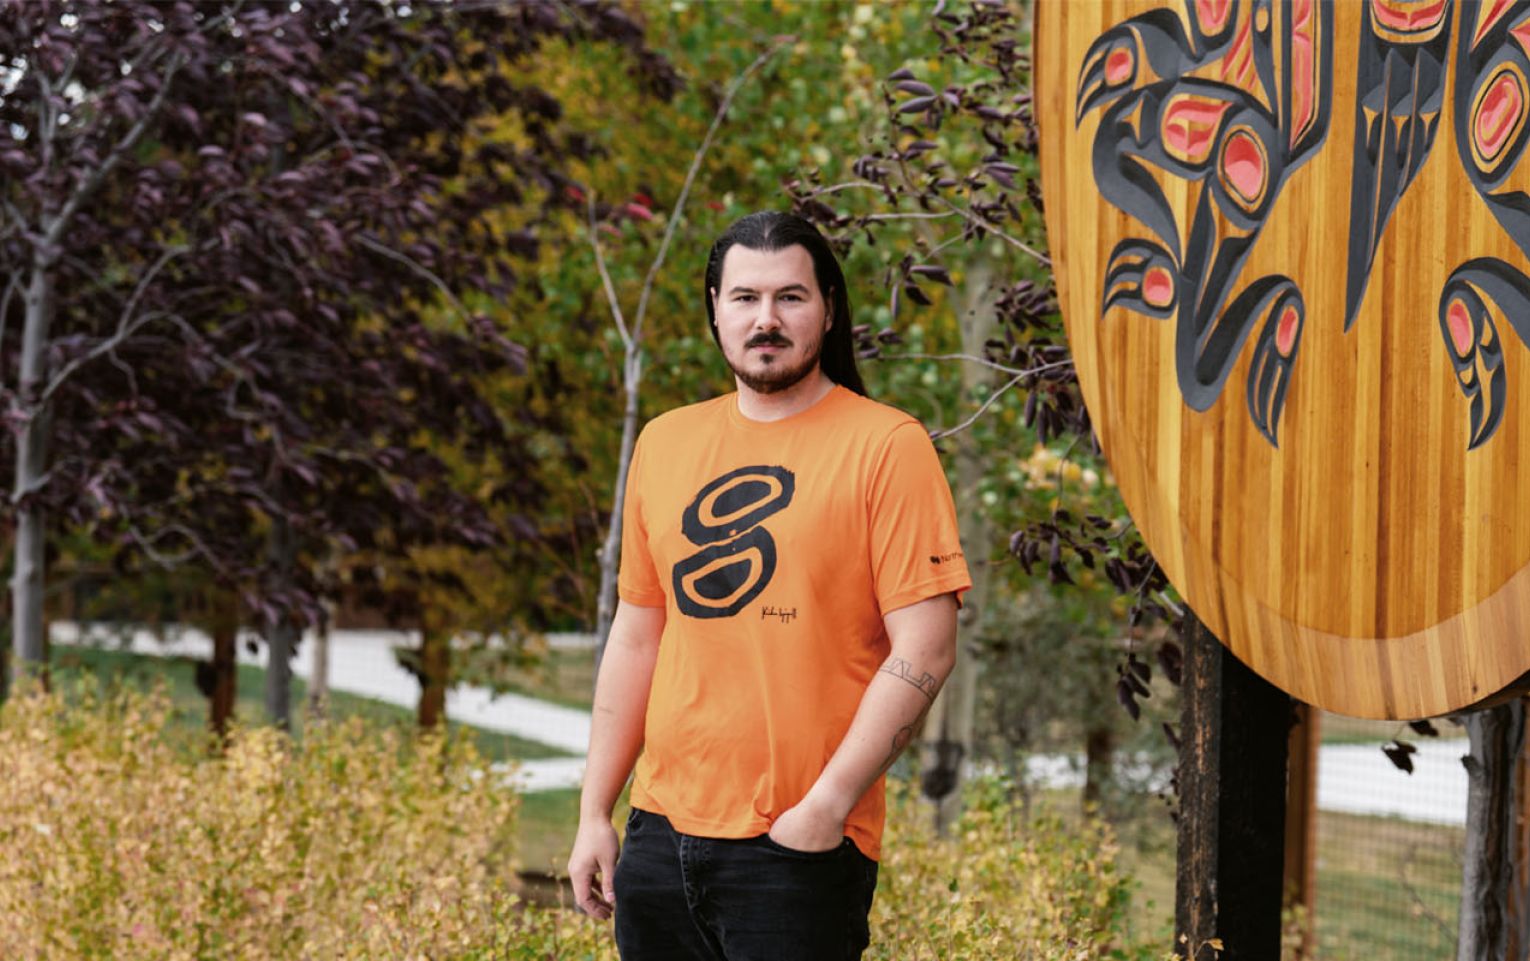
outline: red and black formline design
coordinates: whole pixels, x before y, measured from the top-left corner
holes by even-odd
[[[1318,150],[1327,136],[1331,97],[1332,5],[1316,0],[1272,4],[1269,0],[1188,0],[1185,19],[1170,10],[1154,10],[1107,30],[1087,51],[1077,87],[1076,124],[1092,111],[1104,111],[1093,144],[1093,173],[1103,198],[1147,227],[1153,237],[1124,238],[1112,251],[1106,268],[1102,312],[1118,305],[1157,318],[1175,317],[1176,372],[1181,392],[1189,407],[1205,411],[1218,398],[1248,336],[1259,326],[1246,400],[1252,419],[1271,444],[1277,444],[1277,428],[1305,320],[1305,304],[1298,284],[1282,274],[1256,278],[1232,298],[1245,262],[1291,173]],[[1180,224],[1149,167],[1200,186],[1188,228]]]
[[[1415,0],[1399,2],[1379,1],[1365,4],[1357,53],[1355,129],[1344,329],[1348,331],[1360,309],[1379,243],[1393,211],[1432,151],[1442,114],[1453,0],[1441,0],[1421,7]]]
[[[1333,0],[1186,0],[1184,16],[1163,8],[1129,19],[1102,34],[1087,52],[1078,82],[1076,124],[1094,109],[1104,111],[1093,145],[1093,172],[1103,198],[1144,225],[1153,237],[1129,237],[1116,244],[1107,263],[1101,313],[1117,305],[1154,318],[1176,317],[1176,370],[1181,393],[1191,409],[1206,410],[1216,401],[1248,335],[1259,326],[1247,389],[1247,407],[1256,426],[1273,445],[1307,313],[1302,292],[1281,273],[1252,280],[1228,301],[1285,181],[1326,139],[1332,91]],[[1366,0],[1356,51],[1355,131],[1344,318],[1346,332],[1359,314],[1377,252],[1391,217],[1432,153],[1443,113],[1447,71],[1453,71],[1453,126],[1460,163],[1475,191],[1520,250],[1530,257],[1530,176],[1518,170],[1530,138],[1530,0]],[[1503,419],[1507,375],[1499,332],[1506,326],[1530,346],[1530,276],[1502,259],[1476,256],[1460,264],[1441,289],[1438,325],[1462,393],[1469,402],[1470,449],[1490,439]],[[1201,185],[1187,230],[1180,224],[1150,168]]]
[[[1527,178],[1517,170],[1530,138],[1530,83],[1530,2],[1496,1],[1464,4],[1457,43],[1453,104],[1457,150],[1464,172],[1495,218],[1521,251],[1530,254],[1530,200],[1523,188]],[[1495,433],[1504,412],[1507,374],[1500,339],[1500,321],[1506,322],[1523,343],[1530,344],[1530,278],[1514,266],[1495,258],[1477,258],[1461,264],[1445,283],[1439,299],[1439,324],[1459,385],[1470,406],[1470,449],[1480,446]]]
[[[1460,4],[1453,65],[1450,61],[1453,0],[1370,0],[1365,11],[1358,55],[1356,128],[1345,322],[1346,331],[1359,312],[1375,253],[1390,216],[1429,156],[1439,126],[1446,68],[1453,69],[1453,128],[1459,160],[1476,193],[1522,252],[1530,253],[1530,200],[1514,175],[1529,138],[1530,3],[1519,0],[1469,0]],[[1469,450],[1491,439],[1502,419],[1507,392],[1507,374],[1499,331],[1503,321],[1525,342],[1530,344],[1530,280],[1517,268],[1498,258],[1478,257],[1460,264],[1443,285],[1438,304],[1438,324],[1459,386],[1469,405]]]

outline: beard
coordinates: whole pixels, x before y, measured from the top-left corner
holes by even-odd
[[[793,365],[780,356],[767,361],[763,370],[748,370],[725,355],[725,359],[738,381],[757,394],[773,394],[790,389],[812,374],[819,365],[824,339],[821,335],[799,362]],[[745,357],[750,348],[766,344],[790,348],[791,342],[778,335],[759,335],[745,343]]]

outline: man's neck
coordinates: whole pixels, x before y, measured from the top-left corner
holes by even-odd
[[[785,419],[809,408],[828,394],[835,384],[819,369],[786,390],[767,394],[757,392],[737,382],[739,412],[749,420],[768,422]]]

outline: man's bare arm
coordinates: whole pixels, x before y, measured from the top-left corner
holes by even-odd
[[[591,734],[580,804],[580,823],[568,865],[577,905],[598,918],[609,918],[614,902],[613,876],[618,852],[616,833],[610,822],[613,807],[634,766],[643,743],[644,720],[657,653],[665,621],[665,608],[642,607],[618,602],[597,682],[592,714]]]
[[[891,653],[867,687],[850,728],[810,791],[800,803],[780,816],[770,830],[771,837],[784,846],[806,851],[825,850],[841,842],[846,817],[868,788],[883,774],[907,745],[955,663],[957,602],[952,594],[944,594],[889,613],[883,618],[891,643]]]

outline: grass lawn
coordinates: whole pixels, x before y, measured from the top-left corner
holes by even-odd
[[[1417,742],[1429,739],[1412,731],[1405,722],[1364,719],[1324,712],[1321,721],[1320,735],[1323,744],[1366,743],[1379,745],[1394,739]],[[1465,729],[1441,719],[1434,722],[1434,726],[1442,739],[1465,738]]]
[[[520,812],[521,845],[518,855],[521,870],[566,877],[566,862],[577,829],[579,790],[571,788],[523,794]],[[613,820],[619,832],[625,822],[629,809],[628,793],[625,789],[618,799],[613,814]]]
[[[1318,818],[1318,851],[1317,932],[1320,958],[1324,961],[1343,961],[1378,958],[1394,961],[1426,961],[1454,957],[1465,830],[1455,827],[1428,825],[1399,820],[1324,812]]]
[[[207,727],[208,702],[195,686],[193,660],[179,657],[159,658],[100,648],[53,645],[51,660],[53,676],[59,689],[67,692],[72,679],[89,674],[95,676],[103,685],[127,684],[145,688],[161,681],[167,684],[176,717],[188,738],[194,738]],[[570,756],[565,751],[506,734],[485,731],[448,722],[449,732],[454,736],[472,736],[479,751],[492,760],[532,759]],[[332,717],[360,716],[379,724],[412,727],[416,723],[414,710],[331,690],[328,707]],[[263,698],[265,671],[257,666],[239,665],[235,717],[244,724],[263,724],[265,716]],[[300,737],[306,712],[307,684],[294,676],[291,691],[295,735]]]
[[[1433,961],[1454,956],[1464,836],[1463,829],[1394,819],[1319,811],[1315,927],[1320,961]],[[1138,936],[1172,928],[1175,874],[1175,827],[1166,816],[1139,818],[1121,832],[1122,864],[1140,884],[1137,894]]]
[[[592,706],[594,678],[594,649],[549,649],[539,658],[537,663],[526,667],[507,666],[494,668],[491,679],[501,690],[532,697],[564,706],[588,709]]]

